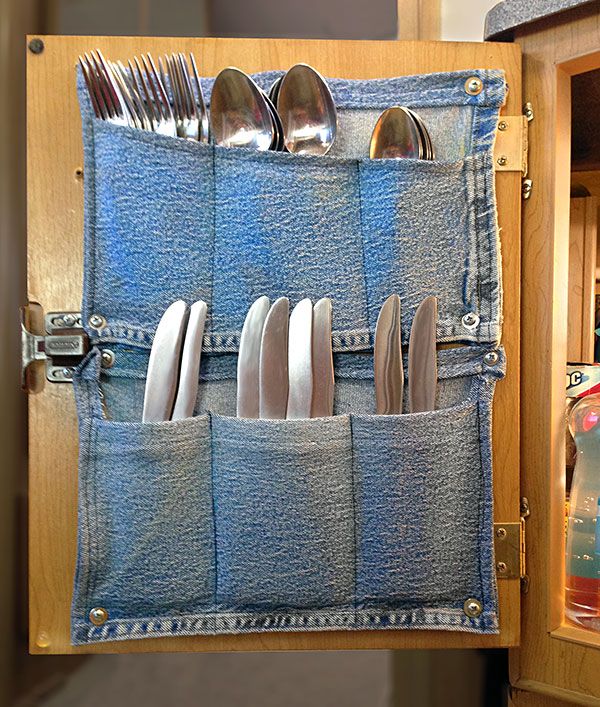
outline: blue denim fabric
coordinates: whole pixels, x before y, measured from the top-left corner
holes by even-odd
[[[204,350],[218,352],[236,351],[244,314],[256,296],[289,294],[293,304],[302,297],[333,297],[335,350],[368,350],[372,342],[377,311],[392,288],[403,302],[403,337],[405,341],[420,294],[436,292],[440,308],[439,340],[447,341],[499,342],[501,293],[497,263],[498,240],[495,210],[492,150],[498,113],[506,92],[502,71],[473,71],[366,81],[330,80],[345,130],[341,141],[350,156],[356,154],[356,144],[366,155],[369,135],[380,109],[399,102],[423,110],[438,153],[437,161],[392,160],[372,161],[362,157],[298,157],[282,153],[222,149],[109,124],[94,118],[80,78],[85,158],[86,216],[83,314],[85,322],[93,312],[105,317],[108,325],[100,331],[87,329],[93,341],[151,346],[153,332],[165,307],[177,297],[190,302],[202,297],[210,306]],[[473,97],[463,89],[469,76],[481,77],[485,89]],[[481,323],[473,330],[463,327],[462,318],[467,312],[479,315]],[[276,74],[259,75],[258,81],[267,87]],[[212,83],[205,81],[207,96]]]
[[[440,400],[449,399],[451,404],[433,412],[395,416],[352,414],[305,421],[240,420],[214,413],[229,403],[217,394],[210,414],[175,422],[145,423],[109,420],[113,397],[100,395],[99,381],[138,381],[130,375],[140,363],[130,359],[125,378],[112,370],[100,376],[100,349],[94,349],[75,375],[80,424],[79,550],[72,613],[72,641],[78,643],[152,636],[258,631],[387,628],[434,628],[489,633],[497,631],[496,589],[492,555],[491,406],[494,383],[505,374],[504,353],[494,367],[484,365],[485,348],[471,347],[439,352]],[[339,387],[350,381],[372,399],[372,369],[355,353],[342,362]],[[461,607],[470,596],[479,599],[485,609],[479,618],[467,618]],[[109,621],[94,627],[88,617],[90,609],[101,606],[109,612]],[[226,376],[229,362],[218,372],[207,371],[206,378]],[[460,396],[445,389],[459,383]]]
[[[85,257],[83,314],[102,313],[108,324],[100,332],[87,328],[94,347],[74,379],[80,429],[78,557],[72,608],[72,639],[75,644],[143,637],[269,631],[424,628],[497,633],[497,607],[492,538],[491,406],[494,383],[504,375],[504,354],[499,348],[501,305],[492,149],[497,116],[506,91],[501,71],[472,71],[367,81],[329,80],[345,131],[333,157],[316,158],[223,149],[110,125],[94,118],[80,81],[85,157]],[[317,420],[281,421],[234,419],[236,353],[243,316],[259,294],[333,298],[336,387],[334,417]],[[375,417],[372,345],[376,316],[383,301],[393,290],[401,296],[404,342],[417,305],[427,293],[439,296],[438,341],[469,341],[469,346],[438,352],[439,381],[436,412]],[[165,307],[176,298],[208,301],[209,309],[195,418],[175,422],[139,423],[149,350],[154,330]],[[421,109],[440,158],[433,162],[367,160],[368,137],[379,111],[398,102]],[[477,618],[466,617],[462,605],[470,596],[483,602],[483,613]],[[117,354],[114,367],[101,370],[99,353],[107,345]],[[485,89],[475,97],[463,89],[469,76],[481,77]],[[109,620],[97,627],[88,617],[94,607],[107,609]],[[475,330],[464,329],[461,319],[469,311],[481,318]],[[486,367],[483,355],[492,348],[499,352],[499,364]],[[280,72],[256,77],[266,88]],[[205,93],[210,96],[211,80],[203,80]]]

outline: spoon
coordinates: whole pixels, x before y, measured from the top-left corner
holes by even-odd
[[[211,97],[210,124],[215,143],[225,147],[242,147],[264,151],[269,150],[275,135],[272,117],[262,91],[249,76],[237,68],[229,67],[222,70],[215,79]]]
[[[379,116],[371,137],[369,155],[371,159],[392,158],[403,158],[422,159],[424,155],[424,145],[417,124],[408,110],[400,106],[395,106],[386,110]]]
[[[284,130],[284,145],[289,152],[302,155],[324,155],[330,150],[336,137],[337,125],[337,111],[330,91],[322,76],[311,67],[305,64],[296,64],[286,73],[279,87],[276,104]]]
[[[430,135],[420,115],[410,109],[406,108],[409,113],[415,122],[419,131],[424,149],[424,159],[429,160],[435,160],[435,155]]]

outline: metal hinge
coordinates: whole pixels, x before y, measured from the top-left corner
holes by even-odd
[[[30,389],[28,382],[28,368],[36,361],[45,361],[46,380],[57,383],[71,382],[74,369],[83,358],[89,349],[89,338],[83,329],[81,316],[80,312],[50,312],[44,316],[44,322],[45,334],[33,334],[29,328],[29,306],[21,307],[21,384],[24,389]]]
[[[496,171],[520,171],[523,177],[527,177],[528,163],[528,119],[523,115],[518,116],[501,116],[498,122],[494,151],[494,164]]]
[[[494,538],[496,569],[498,579],[520,579],[522,590],[527,593],[529,585],[529,578],[526,572],[526,560],[525,521],[529,514],[529,502],[524,496],[521,500],[521,517],[518,522],[504,523],[494,523]]]

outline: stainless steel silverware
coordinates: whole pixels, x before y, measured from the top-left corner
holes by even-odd
[[[288,374],[289,386],[286,418],[291,419],[302,419],[311,417],[313,386],[312,353],[312,340],[313,308],[311,300],[307,298],[300,301],[291,312],[289,323],[288,358]]]
[[[403,158],[422,159],[424,155],[423,145],[417,125],[409,111],[401,106],[394,106],[386,110],[379,116],[371,137],[369,155],[371,159],[392,158]]]
[[[409,341],[408,364],[409,407],[410,413],[427,411],[435,409],[435,404],[437,381],[436,327],[437,321],[437,298],[432,295],[423,300],[417,309],[413,319]]]
[[[207,304],[200,300],[191,305],[189,312],[179,370],[179,378],[176,396],[172,414],[170,419],[175,420],[187,418],[193,416],[198,390],[201,355],[204,329],[207,311]]]
[[[259,380],[261,344],[265,321],[270,308],[270,302],[268,297],[262,296],[253,303],[248,312],[242,330],[239,349],[237,373],[237,417],[246,418],[258,418],[260,413],[259,397],[260,393]]]
[[[312,335],[313,390],[312,397],[311,417],[324,417],[333,415],[334,391],[334,372],[332,346],[332,304],[330,298],[323,298],[316,302],[313,308]]]
[[[376,326],[374,353],[374,371],[377,414],[402,414],[404,376],[403,371],[401,336],[401,312],[399,296],[394,294],[387,299],[381,309]]]
[[[289,302],[286,297],[281,297],[274,302],[270,309],[265,321],[261,343],[259,373],[259,418],[276,419],[285,419],[287,410],[288,390],[288,328]]]

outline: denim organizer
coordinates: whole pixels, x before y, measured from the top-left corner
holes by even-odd
[[[72,639],[75,644],[143,637],[266,631],[426,628],[497,633],[497,603],[492,543],[491,407],[494,387],[506,367],[500,341],[501,291],[492,148],[505,86],[502,71],[473,71],[378,80],[329,80],[339,113],[339,139],[331,155],[316,158],[215,147],[113,125],[94,118],[79,77],[85,152],[85,217],[84,321],[101,314],[101,329],[85,326],[94,348],[78,369],[74,380],[80,428],[79,521],[77,566],[72,611]],[[253,300],[262,295],[333,299],[336,383],[334,417],[309,420],[247,420],[235,418],[236,353],[244,317]],[[372,341],[379,308],[393,291],[402,297],[402,339],[406,345],[415,309],[430,293],[439,297],[438,341],[462,345],[438,352],[439,382],[435,412],[374,416]],[[191,302],[203,298],[209,306],[195,418],[174,422],[140,423],[146,370],[154,330],[167,304],[178,298]],[[381,110],[397,103],[419,109],[436,146],[436,161],[372,160],[367,158],[370,133]],[[473,75],[481,79],[484,90],[474,97],[464,87]],[[113,367],[103,369],[100,354],[107,347],[116,355]],[[467,615],[464,604],[474,598],[482,607],[477,616]],[[266,88],[281,72],[272,72],[255,77]],[[205,95],[209,96],[213,80],[203,79]]]

